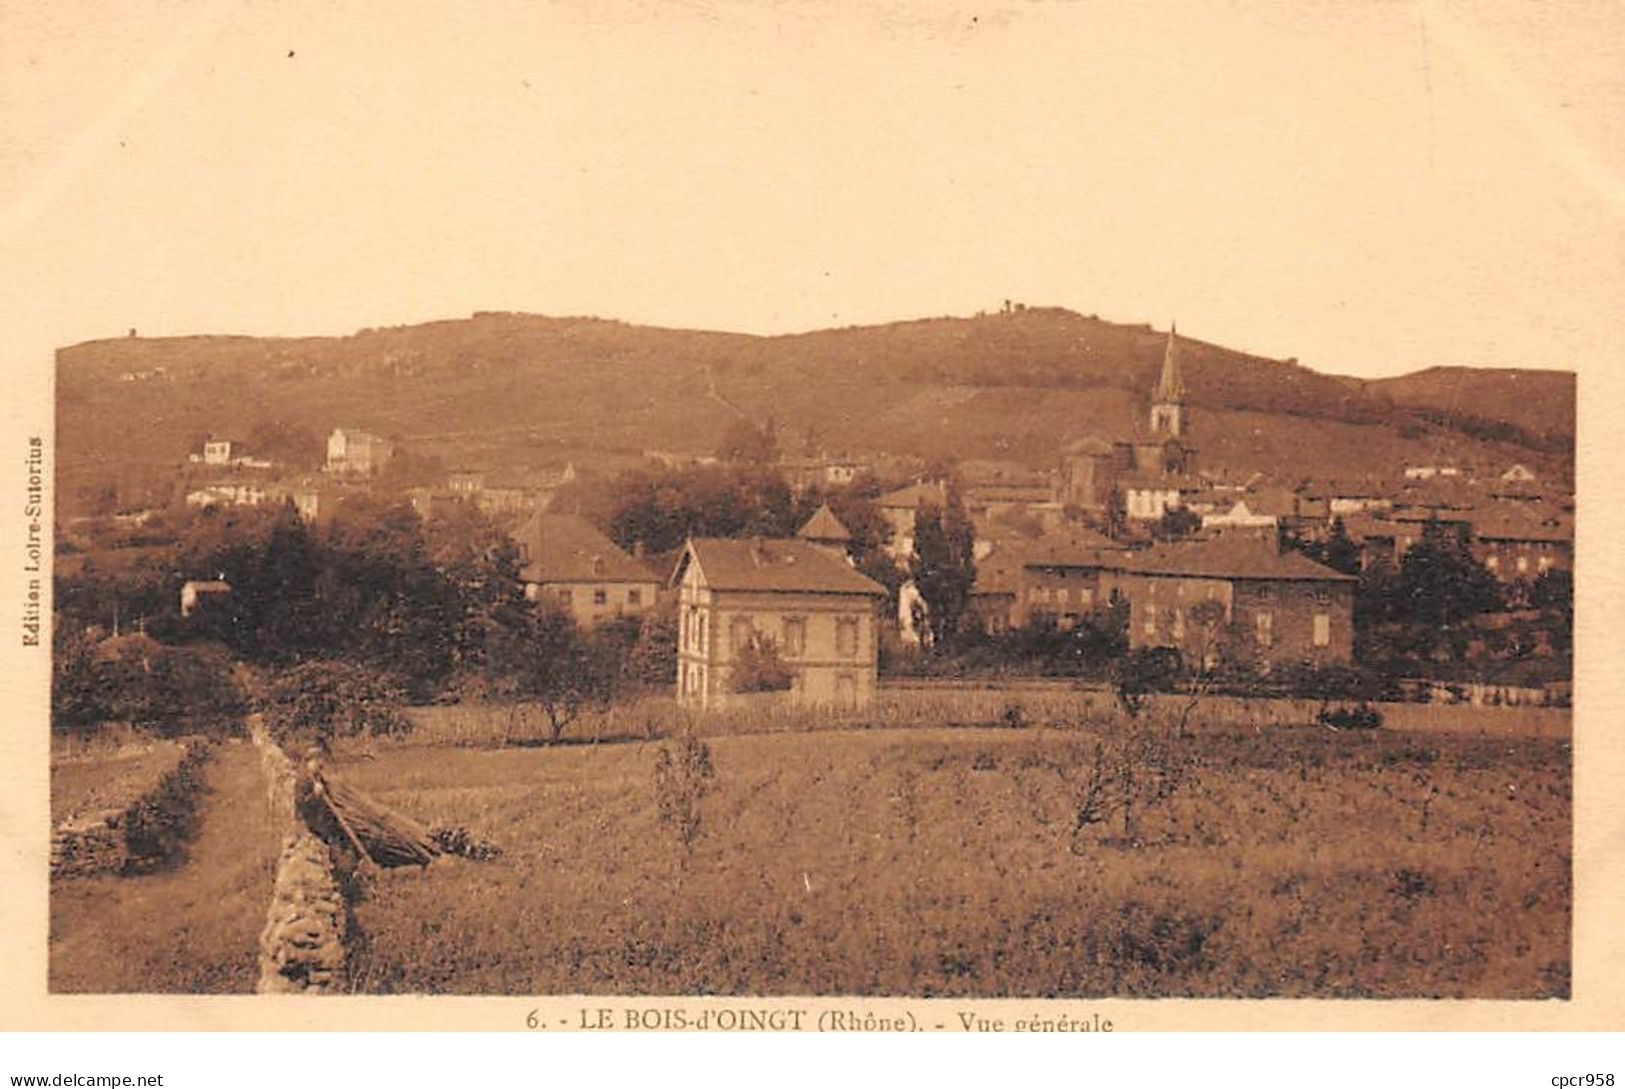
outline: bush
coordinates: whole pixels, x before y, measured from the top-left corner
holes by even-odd
[[[183,859],[186,844],[194,835],[200,822],[199,804],[203,790],[201,768],[213,755],[212,742],[196,742],[191,744],[176,767],[164,775],[155,789],[138,800],[124,815],[124,829],[127,857],[125,868],[128,873],[146,871]]]
[[[1137,716],[1151,694],[1172,688],[1181,677],[1182,667],[1178,651],[1171,647],[1146,647],[1134,649],[1112,663],[1110,680],[1119,703],[1130,716]]]
[[[776,645],[770,637],[754,633],[740,650],[731,674],[732,689],[736,694],[789,691],[793,683],[793,674],[780,657]]]
[[[699,803],[714,786],[716,774],[708,745],[686,731],[674,744],[661,746],[655,764],[653,782],[660,821],[672,830],[682,851],[685,865],[699,833],[701,818]]]
[[[403,736],[411,728],[402,711],[403,688],[392,676],[364,667],[342,662],[313,661],[280,673],[266,688],[263,711],[273,737],[300,745],[329,741],[337,737],[363,735]]]
[[[1319,723],[1335,730],[1363,730],[1380,728],[1383,722],[1383,715],[1379,710],[1365,703],[1353,708],[1324,708],[1316,715]]]

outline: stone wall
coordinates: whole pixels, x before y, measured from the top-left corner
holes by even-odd
[[[55,830],[52,837],[50,872],[53,877],[79,877],[104,872],[121,871],[129,857],[123,825],[124,810],[111,810],[68,819]]]
[[[330,848],[304,825],[296,811],[297,776],[288,757],[269,737],[257,715],[249,723],[251,736],[261,755],[272,807],[281,825],[284,839],[266,924],[261,934],[257,993],[339,993],[345,988],[345,946],[347,919],[345,901],[334,872]]]

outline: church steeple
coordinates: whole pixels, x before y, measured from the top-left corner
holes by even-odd
[[[1183,402],[1185,391],[1181,370],[1177,331],[1177,323],[1173,323],[1169,332],[1161,371],[1152,395],[1150,425],[1153,433],[1177,438],[1183,435]]]

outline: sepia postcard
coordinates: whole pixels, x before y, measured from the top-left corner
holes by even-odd
[[[1618,515],[1610,478],[1625,349],[1625,16],[1610,3],[1208,4],[289,3],[13,4],[0,13],[0,212],[12,545],[3,564],[6,1028],[1118,1032],[1175,1029],[1602,1029],[1621,1024],[1621,866]]]

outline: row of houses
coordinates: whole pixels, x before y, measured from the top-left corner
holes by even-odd
[[[792,675],[791,700],[861,706],[875,692],[886,589],[854,569],[847,552],[851,536],[825,506],[792,539],[690,539],[674,559],[657,564],[627,553],[578,516],[538,514],[518,530],[526,597],[556,603],[585,626],[645,612],[667,593],[675,599],[679,629],[677,692],[683,703],[704,707],[723,706],[735,699],[734,671],[749,647],[770,643]],[[1244,657],[1265,671],[1285,663],[1335,664],[1353,660],[1353,578],[1256,539],[1229,537],[1133,551],[1081,528],[1071,535],[993,551],[981,566],[972,598],[972,610],[994,630],[1037,623],[1068,627],[1115,597],[1128,603],[1130,646],[1171,646],[1194,662],[1222,653]]]

